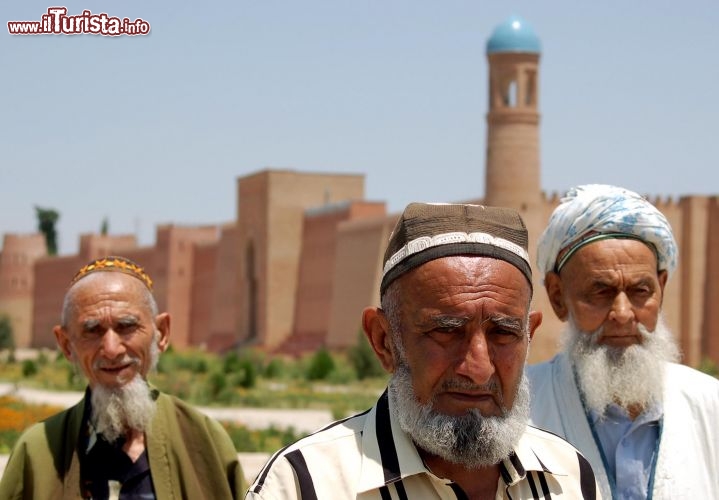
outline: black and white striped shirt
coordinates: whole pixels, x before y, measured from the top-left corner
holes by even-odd
[[[282,500],[295,499],[425,499],[463,499],[467,497],[457,483],[436,476],[426,468],[409,436],[403,432],[390,411],[386,391],[374,407],[366,412],[335,422],[320,430],[275,453],[263,468],[247,493],[246,499]],[[528,426],[512,455],[501,463],[496,499],[538,499],[542,498],[591,499],[598,498],[598,491],[593,472],[589,464],[577,450],[564,440],[550,433]]]

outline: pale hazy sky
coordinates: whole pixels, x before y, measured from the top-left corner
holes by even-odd
[[[399,211],[409,201],[456,201],[483,196],[487,99],[487,68],[485,44],[494,27],[515,13],[531,24],[541,39],[540,86],[542,189],[558,193],[577,183],[613,182],[650,195],[719,194],[719,91],[719,1],[481,1],[477,0],[269,1],[164,2],[143,0],[64,2],[71,15],[85,10],[133,19],[142,18],[151,24],[151,35],[114,38],[90,35],[10,36],[6,21],[39,19],[53,3],[26,0],[0,3],[0,234],[35,232],[34,204],[59,210],[60,253],[76,252],[79,233],[98,232],[102,219],[108,216],[111,234],[137,233],[141,244],[152,244],[157,223],[212,224],[234,220],[236,178],[268,167],[317,172],[364,173],[366,199],[387,201],[389,211]]]

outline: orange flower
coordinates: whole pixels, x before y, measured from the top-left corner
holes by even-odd
[[[2,396],[0,399],[0,432],[5,431],[22,431],[31,425],[59,412],[61,408],[45,405],[34,405],[25,403],[15,398],[8,396]]]

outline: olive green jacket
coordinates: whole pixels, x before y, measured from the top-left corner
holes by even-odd
[[[177,398],[152,390],[157,403],[156,412],[146,436],[146,444],[152,479],[157,499],[220,499],[241,498],[247,486],[232,441],[220,424]],[[20,437],[10,456],[0,484],[0,500],[28,499],[40,500],[81,498],[80,481],[80,464],[77,449],[78,439],[82,423],[85,398],[78,404],[31,427]]]

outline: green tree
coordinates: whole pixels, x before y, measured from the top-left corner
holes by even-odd
[[[42,208],[36,205],[35,208],[36,214],[38,221],[38,230],[44,235],[46,243],[47,249],[49,255],[57,255],[57,235],[55,227],[60,215],[56,210],[52,209]]]
[[[108,234],[109,230],[109,221],[107,217],[104,217],[101,223],[100,232],[100,234],[104,236]]]
[[[0,315],[0,349],[12,349],[15,347],[14,340],[12,325],[10,319],[7,315]]]

